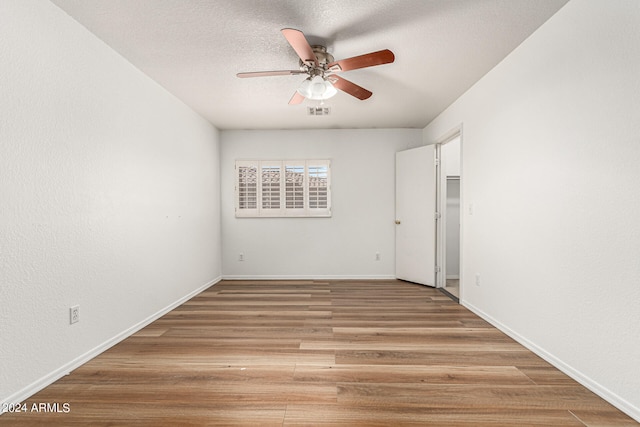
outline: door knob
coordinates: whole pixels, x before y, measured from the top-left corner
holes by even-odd
[[[395,224],[398,225],[402,224],[401,223],[401,221],[399,220],[395,220]]]

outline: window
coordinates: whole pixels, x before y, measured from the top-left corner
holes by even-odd
[[[331,216],[330,177],[330,160],[300,160],[288,161],[236,161],[236,217],[326,217]]]

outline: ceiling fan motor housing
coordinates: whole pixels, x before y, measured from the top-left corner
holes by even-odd
[[[318,64],[321,71],[327,71],[327,65],[334,62],[334,56],[327,52],[326,47],[321,45],[313,45],[311,47],[317,59]],[[309,69],[313,69],[316,67],[310,67],[300,58],[299,62],[301,70],[305,71]],[[320,75],[323,73],[316,73]]]

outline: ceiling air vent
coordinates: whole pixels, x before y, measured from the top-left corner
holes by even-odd
[[[325,116],[330,114],[330,107],[308,107],[308,115],[315,116]]]

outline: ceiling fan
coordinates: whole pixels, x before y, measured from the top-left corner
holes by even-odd
[[[290,105],[299,104],[306,98],[314,100],[322,100],[327,99],[336,94],[340,90],[361,100],[366,100],[372,95],[370,91],[337,75],[337,73],[395,62],[394,53],[387,49],[336,61],[332,55],[328,53],[325,46],[317,45],[311,46],[301,31],[285,27],[281,32],[299,57],[299,70],[263,71],[238,73],[236,77],[243,78],[304,74],[308,75],[289,102]]]

